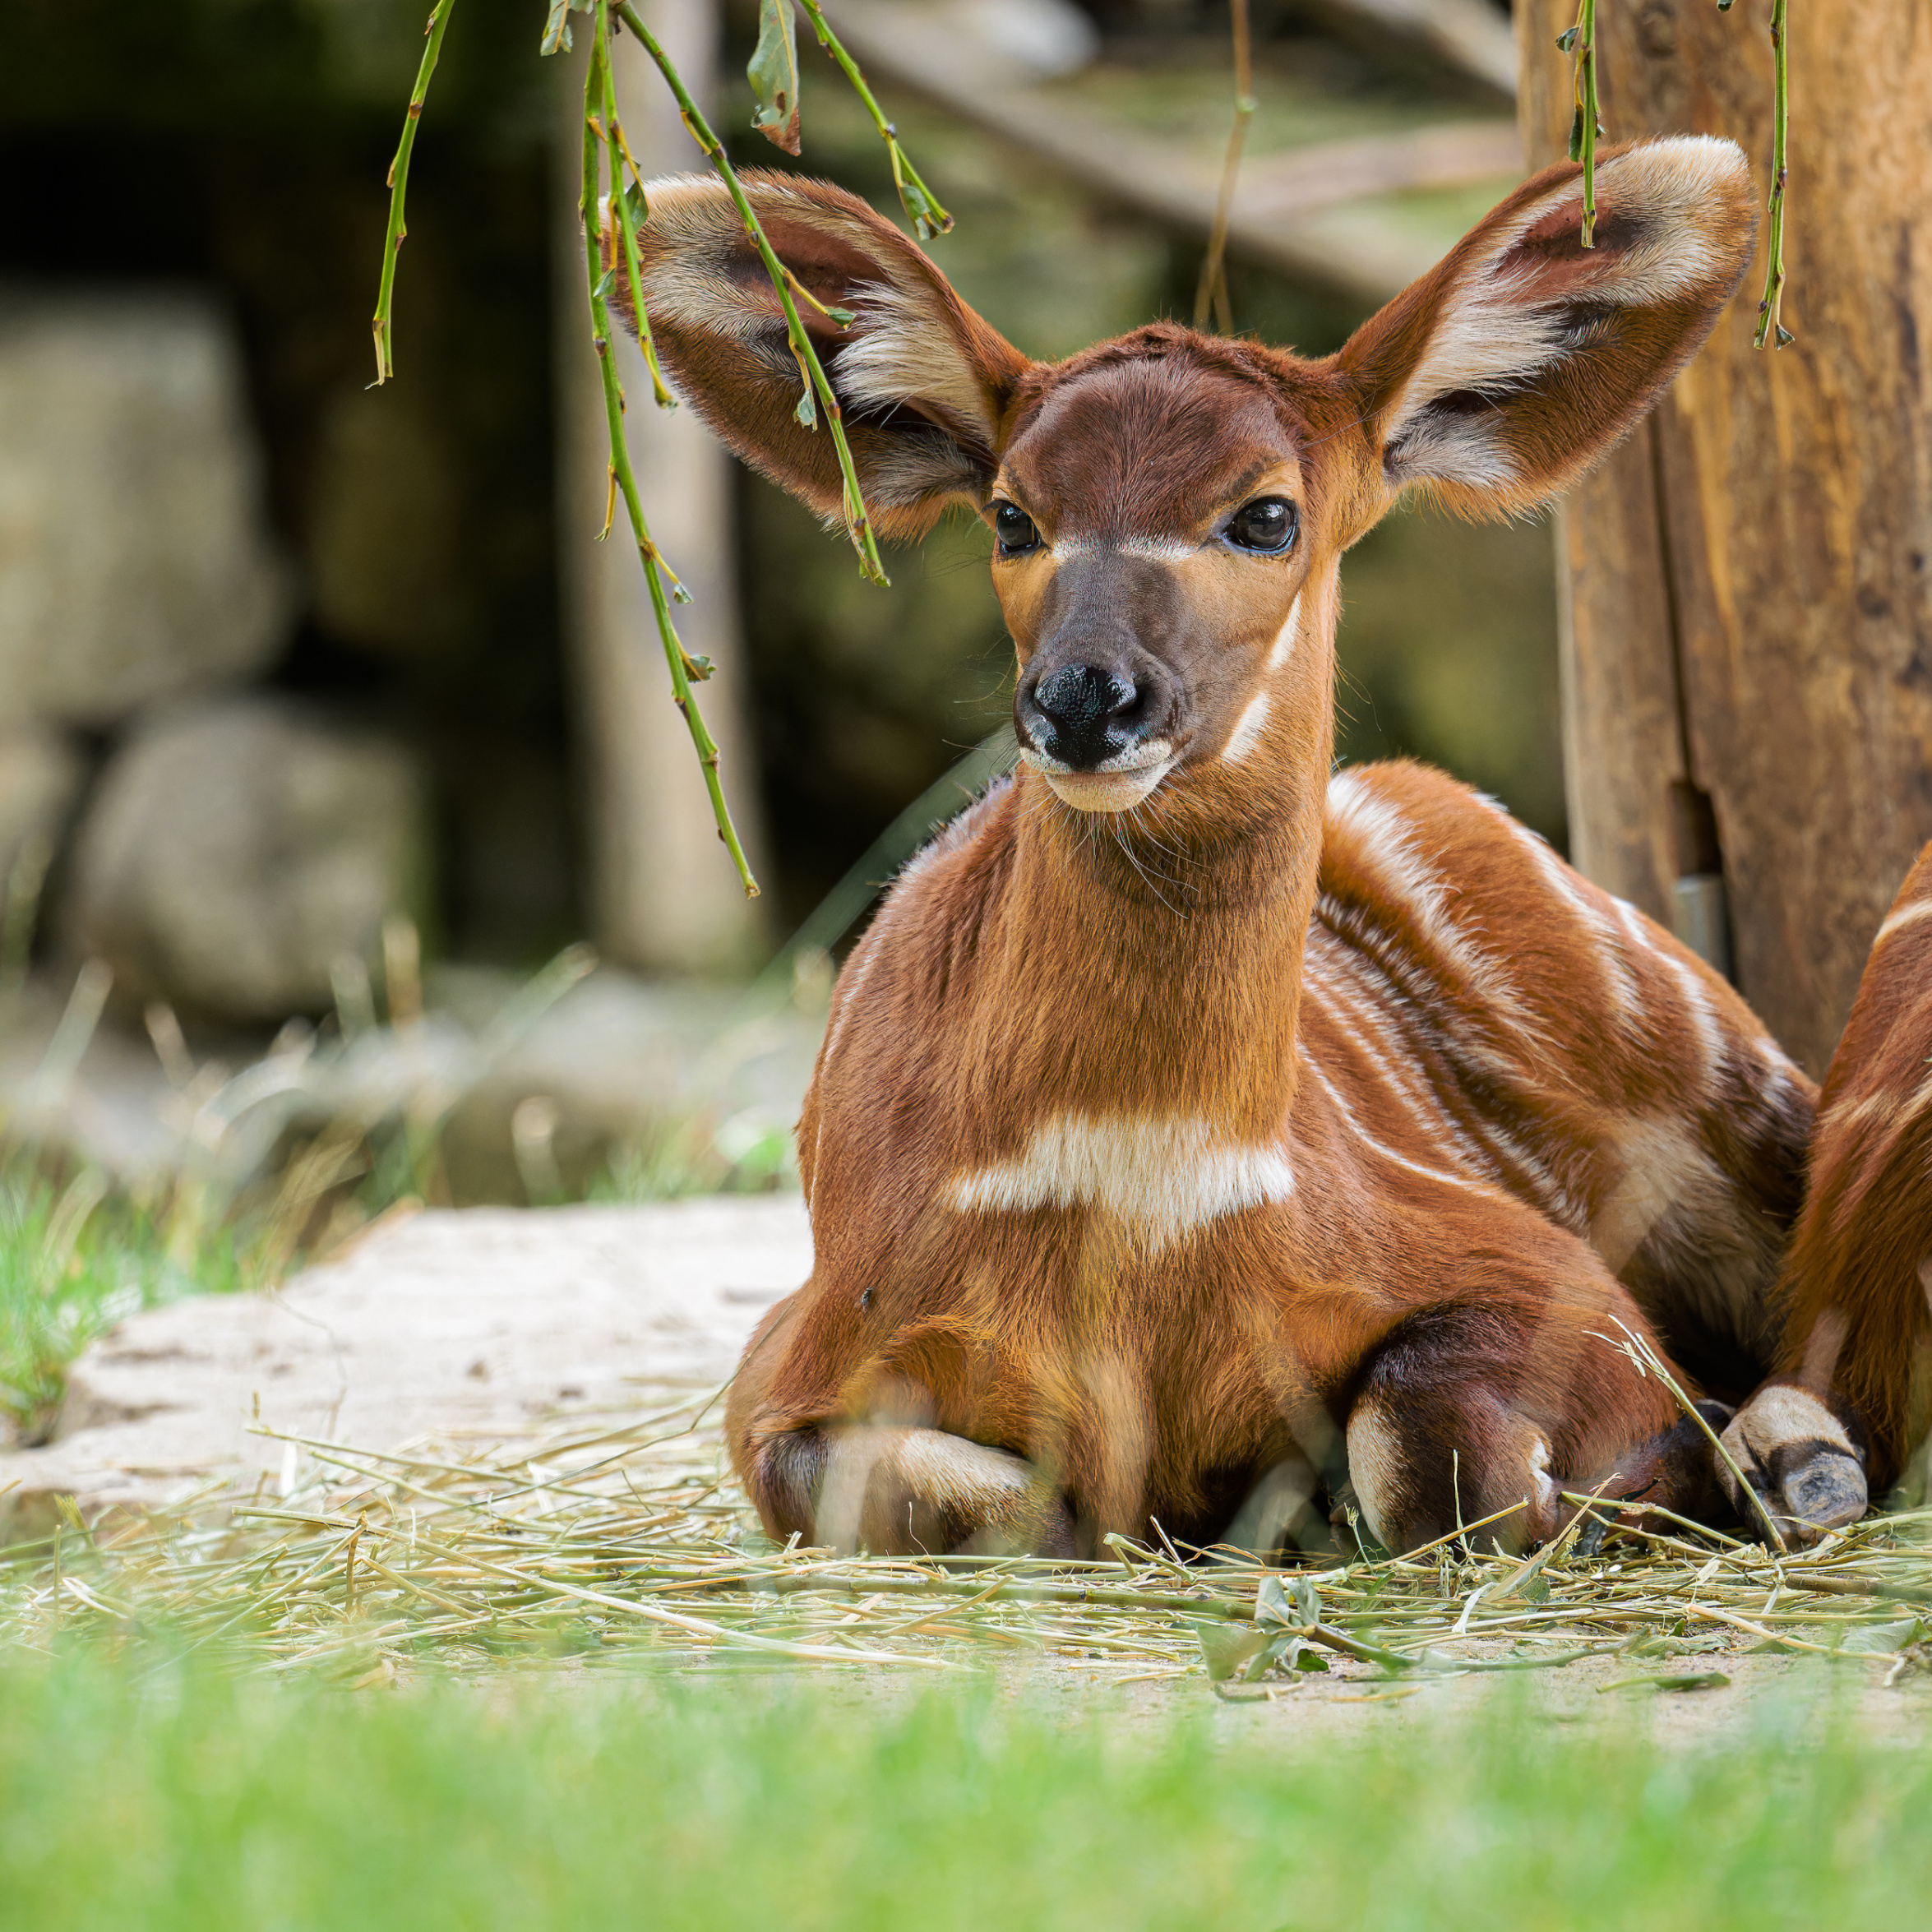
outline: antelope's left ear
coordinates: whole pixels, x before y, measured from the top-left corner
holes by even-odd
[[[1736,143],[1710,136],[1679,136],[1606,151],[1597,161],[1595,247],[1581,247],[1582,169],[1563,163],[1534,177],[1490,215],[1441,264],[1366,322],[1336,357],[1336,370],[1351,382],[1389,496],[1418,484],[1463,513],[1493,516],[1526,510],[1564,489],[1633,426],[1705,340],[1748,266],[1756,228],[1755,198],[1747,162]]]

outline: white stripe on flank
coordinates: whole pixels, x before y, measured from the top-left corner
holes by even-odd
[[[961,1212],[1028,1212],[1047,1207],[1098,1209],[1162,1241],[1171,1241],[1219,1218],[1292,1196],[1295,1185],[1292,1170],[1279,1148],[1223,1141],[1209,1122],[1195,1116],[1155,1119],[1070,1114],[1036,1125],[1021,1154],[959,1177],[951,1186],[952,1204]]]
[[[1722,1066],[1723,1035],[1717,1012],[1694,968],[1671,951],[1652,943],[1652,951],[1675,979],[1687,1011],[1690,1028],[1697,1040],[1700,1065],[1700,1089],[1707,1093]],[[1640,917],[1631,908],[1625,925],[1636,924],[1641,932]]]
[[[1436,1182],[1463,1190],[1491,1193],[1496,1191],[1485,1185],[1415,1161],[1395,1151],[1368,1131],[1360,1122],[1351,1108],[1304,1046],[1300,1050],[1301,1056],[1355,1136],[1381,1158]]]
[[[1700,1087],[1707,1090],[1722,1063],[1723,1033],[1716,1011],[1694,971],[1671,950],[1657,943],[1648,929],[1648,922],[1630,903],[1613,895],[1611,902],[1616,917],[1633,950],[1645,950],[1674,977],[1685,1002],[1690,1029],[1696,1038],[1700,1062]]]
[[[1269,695],[1264,689],[1249,703],[1237,720],[1221,756],[1225,761],[1239,763],[1246,758],[1259,742],[1272,709]]]
[[[882,913],[842,973],[835,993],[835,1008],[821,1052],[818,1073],[821,1076],[830,1070],[855,1002],[876,960],[878,950],[875,942],[886,917]]]
[[[1415,1060],[1407,1042],[1390,1038],[1382,1012],[1364,996],[1357,996],[1324,977],[1329,962],[1310,948],[1304,981],[1304,995],[1322,1008],[1329,1022],[1407,1108],[1421,1128],[1450,1143],[1456,1156],[1476,1172],[1495,1178],[1493,1153],[1468,1139],[1426,1078],[1410,1079]],[[1375,1037],[1373,1044],[1363,1035],[1372,1032]]]
[[[1548,1053],[1549,1046],[1500,964],[1470,942],[1457,927],[1448,912],[1448,888],[1417,852],[1409,827],[1397,808],[1363,784],[1357,772],[1346,770],[1329,780],[1326,806],[1330,824],[1353,835],[1380,873],[1385,898],[1407,908],[1424,936],[1472,988],[1482,1005],[1494,1010],[1541,1053]]]
[[[1699,1042],[1704,1073],[1703,1086],[1707,1090],[1722,1065],[1722,1033],[1714,1009],[1694,968],[1681,960],[1662,954],[1678,980]]]
[[[1266,668],[1270,672],[1279,670],[1293,655],[1298,640],[1301,597],[1298,592],[1283,626],[1271,646],[1266,662]]]
[[[1932,915],[1932,899],[1918,901],[1889,914],[1881,926],[1874,939],[1872,950],[1875,950],[1898,931]]]
[[[1615,923],[1602,911],[1578,876],[1560,858],[1546,840],[1498,807],[1499,814],[1510,824],[1552,888],[1566,901],[1591,935],[1620,1022],[1637,1013],[1639,1003],[1638,983],[1621,948]]]
[[[1353,1011],[1386,1042],[1386,1021],[1392,1017],[1391,1002],[1415,1011],[1433,1046],[1456,1066],[1466,1093],[1478,1077],[1515,1095],[1533,1097],[1536,1088],[1530,1065],[1493,1052],[1463,1024],[1463,1015],[1445,996],[1446,1024],[1401,994],[1359,985]],[[1517,1167],[1541,1190],[1535,1202],[1541,1211],[1567,1225],[1580,1224],[1582,1209],[1546,1162],[1491,1114],[1478,1110],[1469,1123],[1467,1136],[1443,1108],[1444,1127],[1478,1170],[1488,1172],[1507,1192],[1516,1192],[1501,1180],[1505,1167]],[[1413,1061],[1412,1048],[1400,1041],[1392,1050],[1368,1056],[1393,1087],[1396,1070]],[[1358,983],[1369,964],[1352,943],[1338,932],[1334,960]],[[1333,997],[1343,996],[1332,979],[1321,990]],[[1425,1081],[1426,1091],[1435,1096],[1434,1082]],[[1304,988],[1317,984],[1312,970]]]

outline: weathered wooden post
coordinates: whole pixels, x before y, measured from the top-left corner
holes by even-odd
[[[1925,363],[1932,326],[1932,19],[1921,0],[1791,8],[1791,151],[1784,317],[1796,340],[1780,352],[1751,348],[1763,266],[1758,264],[1708,347],[1649,421],[1564,506],[1558,521],[1567,779],[1574,856],[1586,872],[1720,958],[1728,922],[1730,970],[1745,996],[1804,1065],[1823,1072],[1886,905],[1932,825],[1932,396]],[[1606,0],[1597,13],[1603,118],[1609,141],[1674,132],[1726,132],[1745,144],[1768,188],[1773,85],[1763,0],[1720,13],[1709,0]],[[1517,0],[1521,120],[1532,167],[1560,157],[1572,118],[1570,65],[1554,44],[1575,18],[1574,0]]]
[[[621,511],[608,541],[593,542],[606,513],[608,433],[598,372],[591,350],[578,199],[581,178],[583,72],[590,28],[580,16],[575,53],[560,58],[555,232],[559,422],[560,574],[576,692],[577,740],[593,933],[602,951],[622,964],[663,971],[728,970],[755,961],[763,930],[758,903],[747,902],[718,838],[686,728],[673,705],[645,585]],[[719,745],[736,822],[756,865],[760,847],[755,768],[745,709],[734,582],[731,460],[689,410],[659,411],[636,345],[625,335],[613,346],[627,400],[626,425],[645,511],[654,538],[693,594],[675,613],[686,649],[711,659],[719,673],[701,691],[705,716]],[[619,35],[613,51],[621,112],[631,149],[648,175],[701,169],[705,164],[649,60],[630,37]],[[697,99],[707,98],[716,61],[719,12],[714,0],[647,0],[642,10]]]

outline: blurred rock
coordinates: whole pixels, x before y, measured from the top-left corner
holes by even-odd
[[[184,293],[138,290],[57,294],[17,289],[0,293],[0,722],[43,719],[95,725],[112,723],[153,698],[248,675],[267,666],[284,640],[291,589],[263,525],[257,456],[233,329],[214,304]]]
[[[419,911],[429,868],[430,836],[425,788],[413,759],[395,744],[283,699],[244,696],[181,706],[146,721],[112,757],[77,838],[60,925],[72,947],[106,960],[123,996],[165,999],[188,1011],[238,1020],[270,1020],[330,1005],[332,967],[346,955],[365,962],[375,954],[387,913]]]
[[[86,762],[76,746],[58,732],[30,728],[0,732],[0,919],[12,917],[16,892],[37,896],[40,882],[62,839],[85,776]]]

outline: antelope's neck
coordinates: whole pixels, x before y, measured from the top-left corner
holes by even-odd
[[[1277,786],[1269,808],[1231,833],[1223,823],[1209,837],[1167,821],[1137,825],[1061,808],[1037,774],[1022,773],[1012,901],[1024,914],[1002,924],[996,999],[1006,1037],[988,1047],[988,1078],[1001,1116],[1177,1123],[1218,1142],[1267,1143],[1278,1136],[1293,1098],[1302,960],[1320,860],[1326,756],[1296,785]]]

